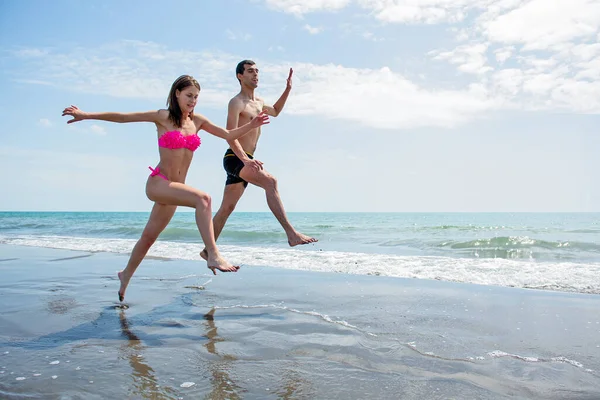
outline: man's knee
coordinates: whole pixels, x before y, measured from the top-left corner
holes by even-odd
[[[277,179],[273,176],[269,174],[266,174],[264,178],[264,184],[263,188],[266,190],[277,190]]]
[[[263,171],[259,171],[255,172],[254,171],[248,175],[245,179],[249,182],[266,190],[276,189],[277,185],[277,181],[276,178],[267,172]]]
[[[235,209],[236,205],[235,203],[223,203],[221,207],[221,213],[227,216],[231,215]]]
[[[277,183],[275,178],[270,174],[264,170],[257,170],[246,168],[244,168],[240,174],[240,177],[248,182],[261,187],[265,188],[265,186],[273,186]]]

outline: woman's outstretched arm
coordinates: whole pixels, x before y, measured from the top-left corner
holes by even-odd
[[[159,123],[162,119],[160,110],[149,111],[145,112],[124,113],[112,112],[99,112],[95,113],[85,112],[73,105],[63,110],[62,116],[70,116],[74,117],[66,123],[72,123],[84,120],[99,120],[118,123],[143,122],[148,122]]]

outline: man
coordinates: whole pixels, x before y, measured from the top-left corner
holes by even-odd
[[[287,235],[289,246],[294,246],[316,242],[317,239],[301,234],[293,228],[286,216],[284,208],[277,189],[277,181],[273,176],[263,169],[263,163],[253,158],[261,132],[259,127],[246,134],[237,140],[228,141],[230,147],[224,155],[223,165],[227,173],[227,178],[222,203],[213,220],[215,240],[218,238],[228,218],[234,210],[249,183],[265,189],[267,203],[270,209],[283,228]],[[281,96],[273,106],[266,105],[263,99],[256,96],[254,92],[258,85],[259,70],[254,62],[250,60],[243,60],[237,65],[236,75],[241,87],[240,92],[230,100],[228,107],[227,129],[232,129],[245,124],[254,118],[263,110],[272,117],[277,117],[281,112],[291,91],[293,71],[290,67],[286,88]],[[206,259],[206,253],[203,249],[201,256]]]

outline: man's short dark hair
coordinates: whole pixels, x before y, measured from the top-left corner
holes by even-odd
[[[237,78],[237,74],[243,74],[245,70],[245,65],[255,65],[255,62],[251,60],[243,60],[239,62],[236,68],[236,76]],[[238,82],[239,80],[241,84],[241,82],[238,77]]]

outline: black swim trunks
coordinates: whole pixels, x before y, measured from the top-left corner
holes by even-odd
[[[227,173],[226,185],[238,183],[243,183],[245,188],[249,183],[241,178],[240,178],[239,174],[241,170],[244,166],[244,164],[234,153],[230,147],[226,152],[223,159],[223,164],[224,168]],[[250,159],[254,159],[253,158],[252,154],[246,153]]]

